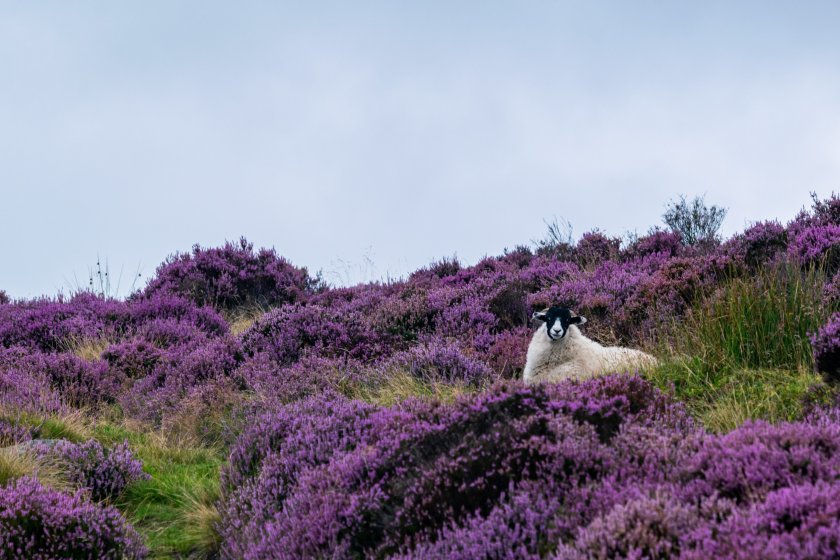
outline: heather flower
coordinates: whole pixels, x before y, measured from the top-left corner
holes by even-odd
[[[433,381],[456,382],[475,384],[481,384],[495,377],[494,372],[483,362],[473,356],[468,356],[457,344],[436,341],[415,347],[410,350],[394,356],[389,362],[389,367],[405,371],[416,378]]]
[[[836,423],[783,423],[775,426],[762,422],[748,422],[731,432],[721,436],[706,436],[696,443],[697,451],[684,464],[678,477],[681,483],[680,493],[686,499],[691,500],[701,497],[718,496],[742,503],[763,499],[769,492],[792,485],[837,479],[840,474],[840,426]]]
[[[817,226],[806,228],[796,233],[790,242],[788,249],[789,256],[796,262],[806,265],[819,265],[824,266],[828,274],[834,274],[840,267],[840,224],[830,224],[832,225]]]
[[[128,485],[135,481],[149,479],[142,469],[142,462],[134,458],[126,442],[118,445],[111,449],[107,449],[94,439],[84,443],[76,444],[63,439],[51,445],[41,444],[35,447],[37,453],[57,465],[65,476],[76,486],[87,490],[94,501],[112,500],[118,497]]]
[[[25,558],[29,560],[52,560],[58,558],[138,559],[147,556],[139,536],[116,509],[96,505],[86,501],[82,494],[68,495],[43,487],[36,479],[22,478],[5,487],[0,487],[0,558]]]
[[[717,526],[698,528],[690,537],[697,542],[694,550],[685,554],[686,558],[694,559],[709,558],[731,558],[748,559],[757,558],[787,560],[823,558],[830,558],[840,556],[840,484],[834,481],[798,485],[779,489],[769,494],[765,500],[747,509],[738,511]]]
[[[45,413],[56,412],[62,409],[63,405],[59,395],[50,384],[50,380],[43,371],[34,370],[20,363],[28,359],[26,352],[20,349],[6,350],[0,348],[0,407],[11,410],[34,413]]]
[[[646,235],[635,240],[627,249],[622,252],[622,258],[626,261],[642,258],[651,255],[665,255],[668,257],[680,256],[684,249],[681,235],[675,231],[666,231],[658,229],[654,229]]]
[[[578,534],[575,544],[578,550],[585,554],[585,558],[609,560],[619,558],[638,558],[665,559],[679,556],[682,538],[701,521],[696,508],[674,499],[665,491],[658,491],[616,506],[594,520]]]
[[[608,260],[614,260],[618,257],[621,240],[617,238],[609,238],[602,233],[596,230],[584,234],[575,247],[575,255],[579,263],[583,266],[592,266]]]
[[[759,267],[770,261],[787,248],[788,237],[787,232],[783,226],[777,222],[768,221],[756,223],[741,234],[734,237],[724,244],[724,248],[734,257],[741,260],[751,267]]]
[[[14,445],[18,443],[32,439],[32,434],[30,429],[15,422],[12,418],[8,418],[0,416],[0,448]]]
[[[811,342],[814,354],[814,360],[817,371],[821,372],[829,383],[836,383],[840,382],[840,314],[836,313],[830,317],[828,322],[824,326],[820,328],[816,334],[811,335]]]
[[[532,556],[551,548],[553,541],[571,530],[560,518],[573,505],[562,498],[576,489],[602,479],[623,460],[628,466],[645,462],[627,461],[646,440],[638,434],[623,440],[622,426],[657,426],[681,431],[690,427],[684,412],[638,377],[620,376],[577,384],[567,383],[552,387],[499,386],[485,394],[468,397],[451,406],[410,402],[388,409],[323,400],[308,399],[261,418],[236,446],[224,478],[223,522],[226,556],[251,558],[398,554],[417,557],[451,554],[466,557],[481,550],[501,550],[501,542]],[[503,523],[520,519],[524,527],[506,530]],[[526,507],[532,498],[541,508],[532,514]],[[621,455],[611,447],[621,441]],[[499,541],[480,544],[486,536]],[[579,514],[590,520],[595,511]]]
[[[154,278],[143,292],[146,297],[162,294],[180,295],[200,305],[210,305],[220,309],[231,309],[241,306],[275,306],[303,300],[317,288],[317,281],[309,277],[306,270],[294,267],[272,249],[261,249],[255,252],[252,244],[241,238],[238,244],[227,242],[222,248],[203,248],[197,245],[193,247],[192,253],[173,255],[159,267]]]
[[[290,305],[276,309],[260,317],[241,337],[243,348],[247,355],[252,356],[260,352],[265,352],[282,365],[289,365],[300,359],[306,350],[316,351],[326,357],[347,357],[362,360],[370,360],[391,351],[388,338],[375,331],[359,313],[332,312],[325,307],[313,306]]]

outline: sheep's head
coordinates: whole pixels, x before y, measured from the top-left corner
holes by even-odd
[[[543,311],[535,312],[532,316],[533,319],[545,322],[548,337],[552,340],[558,340],[563,338],[568,331],[570,325],[576,324],[581,325],[587,322],[585,317],[577,315],[569,309],[564,307],[553,306]]]

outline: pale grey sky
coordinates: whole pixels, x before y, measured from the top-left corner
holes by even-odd
[[[570,220],[577,235],[596,227],[616,235],[659,223],[665,203],[678,194],[707,194],[707,201],[728,206],[727,234],[761,218],[790,219],[815,191],[824,197],[840,184],[840,2],[661,2],[657,1],[399,2],[0,2],[0,288],[19,298],[66,291],[100,255],[128,277],[139,265],[146,279],[169,253],[246,236],[258,246],[273,246],[296,264],[323,270],[330,281],[353,281],[404,274],[437,258],[456,254],[466,263],[541,236],[552,215]]]

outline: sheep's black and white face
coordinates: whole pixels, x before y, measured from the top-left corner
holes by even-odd
[[[554,306],[543,312],[536,312],[532,315],[534,319],[545,322],[548,337],[552,340],[558,340],[563,338],[568,331],[570,325],[577,324],[583,325],[586,321],[586,318],[582,316],[577,316],[568,308]]]

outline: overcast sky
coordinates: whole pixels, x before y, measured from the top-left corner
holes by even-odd
[[[19,298],[70,290],[99,256],[109,258],[112,274],[130,277],[139,266],[146,279],[168,254],[243,236],[339,283],[399,275],[453,253],[467,263],[543,236],[546,218],[566,218],[577,236],[596,227],[616,235],[657,225],[668,200],[683,192],[729,208],[725,234],[765,218],[790,219],[809,199],[809,190],[825,196],[840,185],[840,2],[480,1],[365,2],[172,2],[0,1],[0,288]]]

